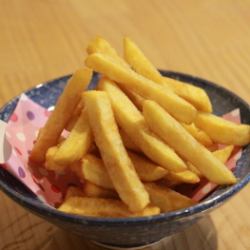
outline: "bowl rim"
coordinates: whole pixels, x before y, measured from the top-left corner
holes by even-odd
[[[101,218],[88,216],[84,216],[64,213],[39,201],[29,197],[22,196],[7,184],[0,180],[0,189],[19,204],[41,216],[45,215],[53,220],[54,219],[60,220],[64,222],[79,224],[98,225],[102,224],[115,226],[116,225],[127,224],[132,225],[140,223],[140,225],[155,222],[178,220],[193,215],[204,213],[213,208],[217,207],[237,193],[250,182],[250,172],[242,179],[221,194],[215,196],[190,207],[178,210],[151,216],[127,218]],[[160,70],[161,73],[165,76],[169,76],[180,77],[189,80],[185,82],[198,81],[224,92],[229,95],[233,96],[250,110],[249,104],[240,97],[231,91],[210,81],[194,76],[187,74],[174,71]],[[44,82],[41,86],[54,83],[53,82],[67,79],[71,75],[66,75]],[[0,112],[12,101],[16,100],[19,96],[13,98],[4,105],[0,110]],[[27,93],[34,88],[30,88],[23,93]]]

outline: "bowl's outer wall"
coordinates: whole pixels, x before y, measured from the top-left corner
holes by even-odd
[[[214,197],[219,195],[230,189],[230,193],[223,201],[215,202],[211,207],[204,209],[201,207],[192,209],[191,215],[187,216],[178,216],[177,212],[175,217],[171,219],[164,218],[156,220],[151,216],[142,222],[138,220],[131,224],[125,220],[119,223],[107,223],[90,221],[85,218],[75,217],[75,220],[68,220],[65,214],[64,219],[52,213],[48,210],[40,209],[31,205],[24,201],[22,197],[27,197],[31,200],[41,203],[27,188],[8,173],[4,169],[0,168],[0,187],[12,198],[21,205],[37,215],[65,229],[75,233],[80,234],[89,239],[112,245],[127,246],[136,246],[143,245],[157,241],[166,236],[179,231],[190,225],[213,209],[220,205],[233,194],[239,190],[227,188],[220,188],[209,197]],[[207,81],[183,74],[173,72],[161,71],[164,75],[190,83],[205,89],[212,101],[214,109],[214,113],[219,115],[230,111],[236,108],[240,108],[242,120],[242,122],[250,124],[250,110],[249,105],[233,94],[222,88]],[[66,76],[50,82],[44,85],[38,85],[37,87],[26,92],[27,95],[36,102],[47,108],[53,105],[62,91],[69,76]],[[248,175],[248,179],[244,184],[249,181],[250,151],[249,146],[244,149],[243,155],[237,164],[236,176],[242,179]],[[0,119],[7,121],[14,109],[19,98],[15,98],[0,110]],[[93,89],[98,79],[98,75],[95,73],[91,86]],[[42,203],[40,207],[45,207]],[[237,188],[242,188],[243,185]]]

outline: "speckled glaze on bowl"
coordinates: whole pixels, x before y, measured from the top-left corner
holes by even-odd
[[[209,212],[222,204],[238,192],[250,181],[250,147],[249,145],[243,149],[242,157],[238,160],[235,174],[239,178],[239,182],[232,186],[219,188],[214,192],[204,201],[192,207],[168,213],[164,213],[156,216],[135,218],[101,218],[87,217],[65,214],[60,212],[45,205],[39,200],[21,183],[2,168],[0,168],[0,188],[10,197],[19,204],[32,212],[48,221],[73,233],[81,234],[85,238],[105,244],[123,247],[135,247],[149,244],[158,241],[167,236],[182,230],[194,223],[200,218]],[[203,79],[180,73],[165,71],[161,71],[163,75],[171,77],[204,88],[210,97],[214,108],[214,113],[219,115],[240,107],[242,122],[250,124],[250,108],[248,104],[232,92]],[[69,76],[65,76],[39,85],[32,89],[25,92],[32,100],[47,108],[54,105],[55,101],[62,91]],[[0,119],[7,122],[16,105],[18,100],[18,96],[9,102],[0,110]],[[92,81],[91,88],[95,85],[99,75],[95,74]]]

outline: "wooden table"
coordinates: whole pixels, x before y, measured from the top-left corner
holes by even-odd
[[[219,83],[235,92],[250,103],[250,54],[249,1],[217,0],[204,1],[192,0],[187,1],[179,0],[171,1],[129,0],[125,1],[111,0],[56,0],[0,0],[0,106],[11,98],[36,84],[52,78],[70,73],[83,63],[85,48],[89,40],[96,35],[100,35],[106,38],[117,48],[121,49],[122,37],[126,35],[132,37],[159,68],[184,72],[206,78]],[[250,201],[249,197],[250,187],[249,185],[242,192],[198,224],[153,247],[146,249],[188,249],[192,250],[209,249],[230,250],[250,249]],[[9,250],[21,249],[25,250],[34,249],[54,250],[83,249],[102,249],[58,229],[46,222],[27,212],[1,193],[0,198],[0,249]]]

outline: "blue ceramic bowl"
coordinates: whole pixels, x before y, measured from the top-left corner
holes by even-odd
[[[0,168],[0,188],[10,197],[15,201],[33,213],[58,226],[70,231],[70,232],[80,234],[88,239],[109,245],[127,247],[133,247],[145,245],[158,241],[167,236],[182,230],[194,223],[203,216],[212,210],[221,205],[230,198],[241,190],[250,180],[250,147],[249,145],[243,149],[242,157],[238,160],[235,175],[239,178],[239,182],[233,186],[223,187],[219,188],[214,192],[204,201],[192,207],[168,213],[163,213],[159,215],[155,216],[135,218],[96,218],[65,214],[49,207],[45,205],[21,183],[2,168]],[[248,104],[239,97],[233,93],[208,81],[185,74],[165,71],[161,71],[163,75],[196,85],[205,89],[212,101],[215,114],[220,115],[239,107],[243,123],[250,124],[250,108]],[[45,84],[41,84],[25,93],[34,101],[47,108],[53,105],[62,91],[69,76],[65,76],[48,82]],[[19,97],[13,99],[0,110],[0,119],[7,122],[16,105]],[[95,86],[98,75],[94,75],[91,87]]]

